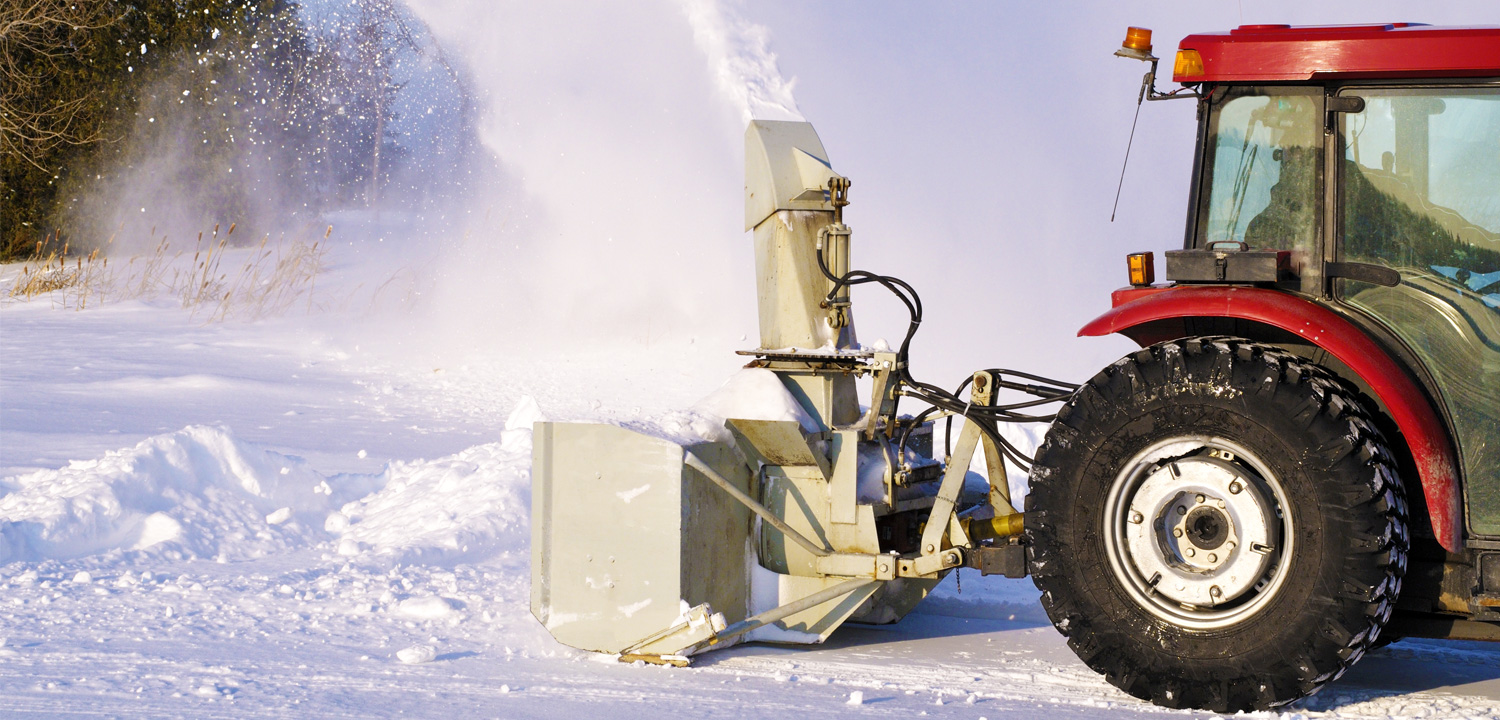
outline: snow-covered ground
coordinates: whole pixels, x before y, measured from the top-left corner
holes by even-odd
[[[1029,582],[966,575],[948,581],[916,613],[893,627],[843,627],[822,647],[749,645],[703,655],[687,670],[624,665],[558,645],[528,613],[530,422],[540,417],[670,427],[735,371],[734,338],[664,339],[570,352],[526,344],[460,357],[392,350],[390,322],[334,310],[257,321],[206,323],[169,298],[131,299],[74,312],[44,298],[0,305],[0,704],[6,716],[232,717],[287,716],[601,717],[643,713],[695,717],[877,716],[1091,718],[1175,713],[1126,698],[1080,664],[1045,620]],[[1405,641],[1373,653],[1341,681],[1288,713],[1310,717],[1500,717],[1500,652],[1485,645]]]

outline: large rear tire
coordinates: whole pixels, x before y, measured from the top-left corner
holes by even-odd
[[[1358,392],[1325,369],[1271,346],[1236,338],[1213,337],[1167,342],[1133,353],[1094,376],[1061,410],[1036,458],[1026,505],[1030,567],[1046,612],[1080,658],[1122,690],[1161,705],[1229,712],[1272,708],[1308,696],[1343,673],[1369,649],[1392,613],[1404,572],[1408,545],[1406,507],[1390,453]]]

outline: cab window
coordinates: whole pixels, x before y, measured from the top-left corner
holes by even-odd
[[[1295,87],[1254,87],[1233,90],[1212,100],[1204,179],[1207,185],[1197,227],[1196,247],[1205,248],[1217,243],[1243,243],[1253,249],[1279,249],[1292,251],[1293,270],[1300,276],[1316,255],[1322,226],[1322,199],[1319,179],[1322,172],[1322,89]],[[1305,286],[1316,278],[1303,277]]]

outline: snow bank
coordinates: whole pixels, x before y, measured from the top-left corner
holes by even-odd
[[[530,438],[506,448],[504,442],[476,446],[445,458],[429,461],[391,463],[383,475],[386,484],[381,491],[348,504],[329,517],[327,527],[341,535],[336,549],[340,555],[376,557],[403,563],[445,563],[480,560],[502,551],[524,551],[529,541],[529,486]]]
[[[194,426],[148,439],[131,448],[109,452],[98,460],[72,461],[67,467],[15,476],[0,482],[0,517],[0,562],[69,558],[114,551],[176,552],[193,556],[227,558],[257,557],[325,537],[320,529],[327,511],[370,491],[376,478],[357,476],[325,477],[311,470],[303,460],[236,439],[226,427]]]
[[[402,563],[442,563],[482,560],[505,552],[525,553],[529,537],[531,426],[542,414],[529,396],[512,413],[499,442],[476,446],[445,458],[391,463],[379,474],[320,475],[302,460],[238,439],[225,427],[191,426],[91,460],[0,480],[0,563],[143,551],[172,558],[195,557],[240,560],[324,544],[341,555]]]
[[[526,554],[529,543],[531,437],[533,423],[544,419],[533,398],[524,397],[510,416],[500,442],[476,446],[451,456],[430,461],[391,463],[380,476],[380,491],[349,503],[328,517],[325,528],[341,535],[336,548],[341,555],[370,557],[405,563],[447,563],[482,560],[506,552]]]

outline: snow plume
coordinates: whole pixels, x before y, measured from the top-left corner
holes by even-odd
[[[238,230],[227,244],[249,244],[284,233],[310,241],[324,233],[328,214],[346,210],[419,212],[444,210],[486,169],[461,71],[399,0],[313,0],[303,3],[277,3],[278,9],[246,9],[245,16],[174,52],[141,45],[140,56],[131,55],[129,111],[109,133],[118,136],[85,168],[74,168],[66,179],[67,215],[64,228],[74,248],[111,245],[109,249],[141,255],[162,247],[193,253],[195,236],[235,224]]]
[[[102,154],[91,172],[71,180],[64,235],[73,238],[73,247],[98,247],[114,253],[145,255],[165,244],[174,251],[195,249],[194,236],[211,236],[216,225],[224,232],[234,222],[239,226],[233,241],[260,240],[258,233],[291,229],[313,220],[288,191],[295,183],[287,169],[296,165],[286,151],[286,135],[274,120],[278,108],[266,109],[238,98],[227,89],[267,84],[253,65],[234,66],[210,75],[195,58],[172,58],[162,64],[154,80],[144,84],[135,100],[135,118],[114,151]],[[226,104],[236,113],[232,120],[216,117]]]
[[[608,342],[653,348],[694,335],[730,346],[754,328],[751,242],[742,233],[743,125],[738,112],[728,112],[714,74],[694,41],[694,27],[676,1],[612,3],[559,0],[543,3],[493,3],[486,0],[411,0],[411,9],[471,72],[480,140],[499,165],[501,177],[467,204],[467,219],[439,244],[413,248],[436,259],[416,330],[396,334],[403,345],[423,353],[487,355],[507,351],[521,343],[563,348]]]
[[[749,22],[741,16],[738,4],[727,0],[679,0],[692,28],[695,43],[707,58],[719,90],[740,112],[744,123],[754,119],[802,121],[793,93],[795,79],[788,81],[783,78],[777,65],[776,55],[769,49],[770,32],[763,26]]]

